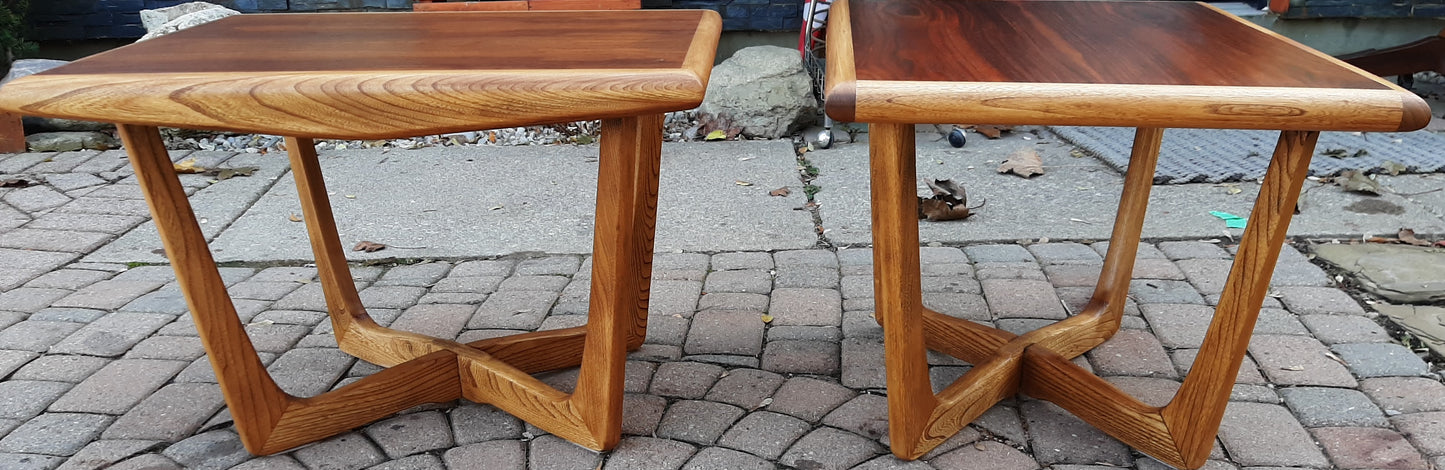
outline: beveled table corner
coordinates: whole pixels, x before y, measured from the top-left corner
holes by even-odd
[[[595,450],[611,449],[620,440],[626,352],[641,346],[646,330],[664,112],[692,109],[703,99],[722,23],[715,11],[667,11],[372,13],[240,15],[82,59],[56,69],[16,80],[0,89],[0,110],[19,114],[115,122],[244,446],[253,454],[272,454],[339,434],[420,404],[464,399],[493,405],[556,435]],[[520,334],[465,344],[379,326],[367,313],[351,276],[331,209],[312,138],[375,139],[592,119],[602,119],[589,319],[585,327]],[[334,333],[341,350],[386,369],[316,397],[297,397],[280,390],[260,361],[230,298],[156,126],[283,134]],[[574,393],[563,393],[532,377],[532,373],[581,365]]]
[[[1053,402],[1128,445],[1175,467],[1199,468],[1208,458],[1292,216],[1320,130],[1407,131],[1422,128],[1430,119],[1429,107],[1419,97],[1388,82],[1203,3],[985,0],[834,0],[828,30],[826,111],[837,120],[869,123],[876,315],[884,329],[891,451],[902,459],[918,459],[1003,399],[1022,393]],[[943,122],[1018,125],[1128,126],[1137,128],[1113,232],[1096,289],[1085,309],[1066,320],[1020,335],[944,315],[922,306],[921,296],[914,124]],[[1174,399],[1162,408],[1148,405],[1069,361],[1112,337],[1120,326],[1158,154],[1166,127],[1266,129],[1282,132],[1202,348]],[[957,357],[975,366],[937,395],[931,391],[926,353],[929,348]]]

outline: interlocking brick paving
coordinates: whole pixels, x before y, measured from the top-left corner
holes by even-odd
[[[86,153],[52,160],[15,155],[0,162],[60,174],[41,187],[7,191],[0,200],[19,225],[0,228],[0,264],[12,269],[0,270],[0,468],[444,469],[448,468],[531,469],[1036,469],[1166,468],[1050,404],[1024,397],[1003,401],[919,461],[905,462],[887,454],[887,407],[882,332],[873,318],[873,250],[863,247],[766,252],[660,253],[654,259],[648,341],[628,361],[622,442],[611,452],[592,453],[487,405],[461,401],[421,406],[309,446],[265,458],[243,452],[170,267],[76,262],[79,256],[145,222],[144,204],[124,181],[123,160]],[[1222,426],[1219,443],[1205,468],[1424,468],[1445,463],[1445,387],[1438,374],[1373,321],[1371,312],[1291,248],[1283,255]],[[532,255],[352,267],[363,301],[380,325],[468,342],[525,331],[585,325],[592,263],[587,255]],[[1232,259],[1230,242],[1171,241],[1141,244],[1122,332],[1075,362],[1152,405],[1165,404],[1193,364]],[[921,247],[923,303],[942,313],[1023,333],[1075,313],[1092,294],[1107,243],[1061,242]],[[381,370],[337,350],[314,267],[297,264],[231,267],[222,270],[242,321],[277,383],[293,394],[313,396]],[[937,353],[928,355],[934,386],[941,388],[967,372],[971,365]],[[540,375],[546,383],[571,390],[575,369]],[[188,188],[203,191],[206,181],[187,179]]]

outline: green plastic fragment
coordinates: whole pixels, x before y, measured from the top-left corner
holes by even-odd
[[[1247,219],[1230,213],[1219,211],[1211,211],[1210,214],[1225,221],[1227,228],[1231,228],[1242,229],[1246,227]]]

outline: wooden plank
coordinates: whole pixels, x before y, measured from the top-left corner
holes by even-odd
[[[923,438],[930,416],[939,402],[931,392],[923,329],[918,232],[914,130],[912,125],[870,124],[869,132],[872,226],[874,249],[876,315],[884,330],[885,357],[889,412],[889,435],[893,453],[900,458],[915,459],[914,450]]]
[[[558,10],[635,10],[641,8],[641,0],[527,0],[528,9],[535,11]]]
[[[23,114],[162,126],[264,133],[309,138],[377,139],[652,114],[695,108],[704,97],[721,21],[715,11],[656,11],[388,13],[241,15],[86,58],[52,70],[13,81],[0,96],[0,110]],[[267,54],[240,53],[257,50],[273,51]]]
[[[1168,85],[1335,88],[1374,90],[1383,88],[1372,79],[1348,72],[1290,43],[1273,40],[1256,29],[1244,27],[1231,17],[1194,2],[1113,2],[1069,1],[1049,2],[1047,9],[1025,0],[1006,0],[955,2],[930,0],[849,0],[853,11],[852,34],[858,80]],[[885,17],[890,21],[867,21],[861,19]]]
[[[453,2],[413,3],[413,10],[420,12],[443,11],[525,11],[529,9],[528,1],[524,0],[504,1],[497,1]]]
[[[1282,132],[1251,214],[1251,222],[1246,228],[1214,316],[1191,371],[1174,399],[1163,411],[1165,421],[1173,431],[1185,464],[1191,468],[1201,465],[1207,459],[1256,321],[1303,184],[1319,132]]]
[[[0,153],[22,153],[27,151],[27,147],[23,125],[22,116],[8,113],[0,113]]]
[[[294,400],[277,386],[260,360],[234,308],[164,144],[157,128],[123,125],[116,126],[126,149],[137,180],[145,197],[167,256],[175,270],[178,282],[226,401],[243,444],[250,451],[262,454],[267,448],[268,435]]]

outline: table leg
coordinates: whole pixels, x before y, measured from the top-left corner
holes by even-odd
[[[459,394],[454,356],[444,351],[368,377],[341,389],[311,398],[299,398],[288,395],[277,386],[258,357],[236,312],[156,127],[117,125],[140,185],[148,203],[165,250],[177,274],[177,278],[244,445],[252,453],[269,454],[334,435],[419,404],[454,400]]]
[[[1313,131],[1284,131],[1280,137],[1245,231],[1216,311],[1191,371],[1174,399],[1162,413],[1183,453],[1185,466],[1198,467],[1207,458],[1219,426],[1239,368],[1243,360],[1304,182],[1319,134]]]
[[[922,437],[930,415],[938,405],[930,384],[924,338],[924,325],[918,314],[922,310],[917,204],[915,139],[913,126],[908,124],[869,124],[869,135],[872,226],[874,245],[875,314],[884,330],[886,378],[888,392],[890,441],[894,453],[905,458],[917,458],[911,451]]]
[[[651,115],[635,118],[602,120],[601,153],[599,163],[598,192],[593,251],[593,270],[586,344],[583,351],[582,367],[573,400],[588,428],[603,448],[612,448],[620,438],[624,374],[627,350],[640,346],[646,334],[648,293],[655,226],[656,200],[660,162],[662,115]]]

